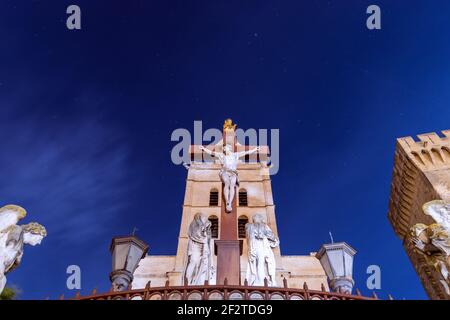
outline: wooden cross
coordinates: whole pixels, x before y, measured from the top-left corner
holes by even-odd
[[[223,198],[223,184],[222,187],[221,215],[220,222],[220,236],[218,240],[214,240],[217,254],[217,284],[222,284],[226,281],[230,284],[240,285],[240,268],[241,242],[238,236],[238,223],[237,208],[238,190],[235,190],[235,195],[232,202],[232,212],[226,212],[226,202]],[[222,145],[214,146],[209,146],[210,151],[222,152],[222,146],[229,145],[232,147],[233,152],[241,152],[253,149],[257,146],[246,146],[238,144],[235,130],[236,126],[230,119],[227,119],[224,124],[222,140]],[[202,161],[206,158],[204,152],[200,149],[201,145],[192,145],[190,149],[191,157],[194,161]],[[262,146],[257,154],[250,155],[250,159],[258,160],[262,162],[267,161],[269,151],[268,146]],[[216,150],[211,149],[216,147]]]

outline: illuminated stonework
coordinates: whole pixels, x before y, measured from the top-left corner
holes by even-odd
[[[396,147],[388,217],[396,233],[403,242],[404,247],[427,293],[431,299],[450,299],[442,280],[442,275],[427,255],[417,249],[411,236],[411,228],[417,224],[432,225],[436,222],[431,216],[424,213],[422,207],[425,203],[435,200],[450,200],[450,130],[444,130],[441,137],[435,133],[431,133],[418,135],[418,142],[411,137],[398,138]]]
[[[78,293],[74,299],[81,300],[249,300],[364,300],[377,299],[376,293],[372,298],[361,296],[359,290],[355,289],[356,295],[352,294],[354,284],[353,275],[353,258],[356,251],[345,242],[324,244],[318,253],[312,252],[308,255],[283,256],[280,251],[283,241],[278,234],[269,168],[270,156],[268,146],[244,146],[237,141],[235,125],[230,119],[224,123],[223,140],[214,145],[206,146],[194,145],[190,147],[191,163],[183,166],[188,169],[177,251],[176,255],[150,255],[141,252],[130,254],[131,250],[113,250],[113,274],[132,272],[132,285],[98,295],[95,289],[91,295],[82,297]],[[246,153],[247,157],[237,158],[236,174],[238,181],[230,209],[225,203],[224,187],[227,183],[219,176],[225,161],[220,153],[211,159],[212,152],[205,152],[205,147],[216,153],[224,152],[224,145],[234,153]],[[134,236],[125,237],[126,242],[135,241],[142,242]],[[145,256],[139,261],[137,270],[133,261],[141,255]],[[113,243],[124,237],[115,237]],[[127,262],[132,258],[132,263]]]
[[[152,286],[164,286],[167,280],[170,286],[177,286],[184,285],[183,274],[187,261],[188,241],[188,229],[196,214],[200,212],[205,214],[210,218],[218,219],[218,233],[211,243],[210,252],[216,252],[213,256],[213,265],[217,268],[218,278],[217,284],[223,284],[224,279],[220,277],[221,267],[218,242],[228,248],[235,241],[238,245],[237,254],[238,266],[233,265],[238,275],[237,281],[227,277],[229,283],[235,285],[244,284],[247,273],[248,259],[248,245],[245,236],[245,228],[243,238],[236,221],[240,218],[252,223],[254,215],[261,214],[267,225],[278,239],[275,209],[267,159],[269,152],[268,146],[260,146],[257,152],[239,160],[237,168],[239,179],[239,185],[236,191],[235,202],[231,213],[225,210],[222,183],[219,174],[222,167],[218,160],[210,157],[197,145],[192,145],[191,149],[192,161],[188,170],[177,252],[176,256],[159,256],[149,255],[142,260],[134,274],[133,289],[144,288],[150,280]],[[279,247],[273,247],[276,269],[274,283],[282,284],[285,278],[290,288],[303,288],[305,283],[312,290],[329,290],[326,274],[320,262],[316,257],[314,252],[308,255],[282,256]],[[222,152],[223,144],[234,145],[234,152],[241,152],[255,148],[257,146],[244,146],[238,143],[234,136],[236,125],[229,119],[224,125],[224,139],[215,146],[204,146],[213,151]],[[216,200],[214,192],[218,192],[218,203]],[[234,215],[235,221],[227,220]]]

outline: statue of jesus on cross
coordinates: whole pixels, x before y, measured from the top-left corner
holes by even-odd
[[[237,165],[239,161],[239,158],[259,151],[260,150],[259,146],[251,150],[240,152],[232,152],[232,146],[227,144],[223,148],[223,153],[211,151],[201,145],[200,149],[206,153],[218,158],[222,166],[222,167],[219,173],[221,180],[224,184],[223,192],[226,203],[226,211],[231,213],[232,209],[232,202],[234,198],[235,194],[235,187],[239,185],[239,182],[237,169]]]

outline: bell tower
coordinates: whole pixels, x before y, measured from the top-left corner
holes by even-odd
[[[250,221],[255,213],[262,213],[265,217],[267,222],[277,235],[276,223],[269,171],[267,164],[269,150],[268,146],[260,146],[259,152],[250,155],[240,161],[237,168],[240,186],[236,186],[235,195],[233,199],[231,212],[227,212],[223,192],[223,185],[219,174],[221,166],[218,160],[202,151],[199,145],[192,145],[190,149],[192,162],[188,172],[181,227],[180,231],[176,265],[177,274],[182,271],[186,262],[185,254],[188,240],[187,235],[188,226],[197,212],[203,212],[213,219],[217,219],[218,236],[213,242],[211,250],[215,252],[214,261],[216,268],[216,284],[223,284],[226,279],[229,284],[243,284],[245,275],[246,257],[246,242],[242,230],[245,226],[243,222]],[[250,150],[257,146],[244,146],[237,141],[236,132],[236,126],[230,118],[224,122],[222,141],[215,145],[203,146],[211,151],[222,153],[224,145],[230,145],[235,153]],[[212,192],[218,192],[218,203],[211,203]],[[279,249],[276,249],[276,255],[280,261]]]
[[[227,211],[224,195],[224,185],[220,176],[222,165],[219,159],[202,150],[202,147],[223,155],[225,145],[231,145],[233,152],[243,152],[252,150],[258,146],[247,146],[238,142],[236,125],[228,118],[223,125],[222,139],[217,143],[206,146],[192,144],[189,149],[191,161],[188,167],[185,191],[182,207],[181,221],[176,254],[168,256],[149,255],[140,261],[139,266],[134,275],[133,287],[144,287],[150,280],[153,286],[163,285],[179,286],[184,284],[183,273],[187,264],[188,238],[189,226],[197,213],[204,213],[212,223],[212,238],[210,242],[210,250],[212,254],[213,275],[209,281],[210,285],[223,285],[226,280],[229,285],[245,285],[248,260],[248,247],[245,232],[245,224],[252,221],[255,215],[260,214],[275,235],[279,239],[269,168],[269,147],[265,145],[259,146],[258,151],[241,158],[236,166],[239,183],[236,187],[231,209]],[[315,252],[305,255],[281,256],[280,247],[273,248],[276,271],[276,283],[282,286],[285,279],[291,288],[303,288],[306,282],[309,288],[316,290],[328,289],[327,276]],[[283,238],[281,237],[279,246],[283,246]]]

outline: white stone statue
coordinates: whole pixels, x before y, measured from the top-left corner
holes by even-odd
[[[21,207],[13,205],[7,205],[7,206],[0,208],[0,293],[2,292],[6,284],[6,274],[14,269],[20,264],[23,254],[23,248],[24,244],[29,244],[33,246],[40,244],[42,240],[47,234],[45,228],[41,225],[34,222],[24,225],[17,225],[18,222],[26,216],[26,211]]]
[[[425,203],[423,206],[423,210],[425,214],[431,216],[435,221],[435,222],[439,224],[449,232],[450,232],[450,202],[442,200],[436,200]]]
[[[246,233],[248,249],[248,262],[246,279],[251,286],[264,286],[264,279],[267,279],[269,286],[277,286],[276,279],[276,264],[273,249],[279,245],[279,239],[274,234],[264,220],[263,215],[259,214],[253,215],[253,223],[248,223],[246,226]]]
[[[239,186],[239,182],[237,168],[239,158],[259,151],[261,149],[258,147],[248,151],[238,152],[232,152],[232,146],[227,144],[223,149],[224,152],[222,153],[212,151],[202,146],[199,148],[203,151],[213,156],[218,158],[222,166],[222,168],[219,173],[221,180],[224,184],[223,192],[226,203],[226,211],[231,213],[232,209],[232,202],[234,198],[235,194],[235,190],[236,186]]]
[[[417,249],[421,252],[426,255],[431,264],[439,271],[443,279],[440,281],[448,295],[450,295],[450,203],[442,200],[436,200],[423,204],[423,210],[425,214],[430,216],[437,222],[428,226],[421,223],[414,225],[411,229],[411,239]]]
[[[211,239],[211,223],[208,219],[206,214],[202,213],[196,213],[190,225],[188,231],[188,238],[187,261],[183,279],[187,280],[188,285],[204,285],[205,281],[208,280],[210,284],[215,284],[215,279],[214,274],[215,272],[212,261],[212,253],[210,249]]]

